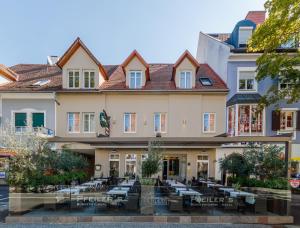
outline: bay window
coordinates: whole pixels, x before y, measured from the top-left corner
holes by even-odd
[[[261,111],[257,111],[257,105],[238,105],[238,135],[242,135],[246,134],[247,135],[253,133],[262,133],[263,131],[263,122],[262,124],[263,118],[263,114]]]
[[[228,107],[227,112],[227,131],[228,135],[232,136],[253,135],[262,135],[263,133],[263,127],[264,127],[263,123],[264,119],[263,115],[263,111],[258,111],[257,106],[257,104],[238,104]]]
[[[234,136],[235,134],[235,110],[234,106],[230,106],[229,108],[228,106],[228,128],[227,132],[230,136]]]

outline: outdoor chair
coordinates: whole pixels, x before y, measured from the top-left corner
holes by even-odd
[[[127,200],[125,202],[124,200],[124,205],[126,210],[138,210],[139,208],[139,194],[135,193],[133,194],[128,194]]]
[[[254,212],[257,213],[264,214],[262,213],[267,213],[267,200],[266,198],[262,198],[258,197],[257,199],[256,197],[254,208]]]
[[[247,207],[246,203],[245,202],[245,196],[237,196],[237,208],[238,212],[245,212],[245,211]]]
[[[183,209],[183,197],[173,194],[172,193],[169,197],[168,202],[168,209],[171,211],[182,211]]]

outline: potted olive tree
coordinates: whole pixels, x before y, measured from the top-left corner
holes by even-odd
[[[148,152],[148,157],[142,164],[142,170],[141,189],[141,214],[149,215],[154,213],[154,198],[155,194],[154,187],[156,177],[154,176],[161,170],[162,152],[161,143],[157,141],[151,141],[150,143],[149,141]]]

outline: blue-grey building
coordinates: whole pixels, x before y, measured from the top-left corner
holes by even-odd
[[[226,81],[229,91],[226,104],[227,110],[227,134],[231,136],[273,136],[288,133],[292,133],[293,137],[292,146],[292,159],[296,160],[300,160],[300,102],[289,104],[284,100],[277,104],[280,109],[280,113],[276,112],[277,106],[274,105],[267,107],[261,112],[257,112],[257,105],[261,97],[266,94],[271,87],[275,85],[279,89],[289,86],[289,85],[276,79],[267,78],[261,81],[256,81],[256,60],[262,54],[258,53],[247,53],[246,49],[248,40],[258,25],[265,20],[265,11],[251,11],[244,20],[239,21],[235,26],[232,32],[226,35],[222,34],[222,39],[216,34],[208,34],[200,33],[197,54],[198,61],[202,63],[207,63],[213,66],[215,71],[220,74],[224,81]],[[281,51],[296,52],[299,45],[295,43],[290,43],[279,49]],[[223,61],[227,64],[218,64]],[[299,165],[293,168],[300,169]]]

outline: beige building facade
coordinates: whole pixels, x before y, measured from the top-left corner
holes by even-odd
[[[106,176],[115,175],[122,177],[129,175],[142,175],[142,163],[148,156],[147,145],[137,143],[133,140],[142,138],[146,141],[158,139],[162,142],[162,168],[158,175],[166,179],[172,178],[181,180],[200,177],[207,178],[216,176],[216,172],[219,172],[216,157],[216,151],[221,146],[200,144],[195,146],[183,144],[182,139],[187,140],[194,138],[210,138],[224,133],[226,125],[226,102],[227,88],[225,84],[213,70],[207,65],[198,63],[190,53],[186,51],[175,64],[148,64],[137,51],[133,51],[123,64],[114,66],[102,66],[80,40],[76,40],[57,63],[62,69],[62,89],[56,92],[56,136],[61,142],[57,143],[57,147],[67,146],[72,150],[93,155],[97,169],[95,176]],[[104,110],[109,118],[109,131],[100,125],[100,117]],[[106,139],[121,139],[127,145],[120,145],[120,143],[104,143]],[[173,139],[175,143],[168,145],[163,144],[165,139]]]

